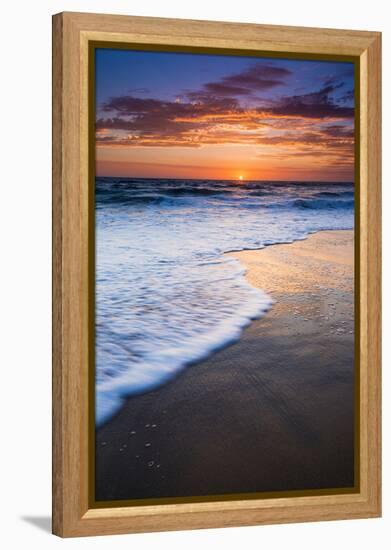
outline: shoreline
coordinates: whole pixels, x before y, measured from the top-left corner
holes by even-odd
[[[353,485],[354,344],[353,339],[353,231],[321,231],[309,235],[306,239],[287,244],[271,245],[261,249],[227,253],[247,267],[246,280],[269,295],[276,301],[267,313],[244,329],[239,340],[215,352],[208,358],[187,368],[165,385],[147,393],[127,398],[123,408],[96,431],[96,448],[97,500],[208,495],[243,492],[345,487]]]

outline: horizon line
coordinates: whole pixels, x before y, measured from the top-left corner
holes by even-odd
[[[274,183],[295,183],[338,184],[355,184],[355,182],[350,180],[298,180],[291,179],[283,180],[257,179],[249,178],[240,180],[236,178],[200,178],[178,177],[151,177],[137,176],[99,175],[95,174],[95,179],[98,178],[134,179],[151,180],[175,180],[182,181],[180,180],[199,181],[210,181],[233,182],[238,182],[239,184],[243,184],[247,182]]]

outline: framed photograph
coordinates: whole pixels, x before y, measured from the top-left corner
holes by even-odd
[[[381,514],[380,351],[381,34],[376,32],[303,28],[72,13],[61,13],[53,19],[53,533],[63,537],[307,521],[375,517]]]

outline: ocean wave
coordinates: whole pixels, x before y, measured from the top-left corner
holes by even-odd
[[[350,191],[341,191],[337,192],[331,191],[322,191],[315,194],[316,197],[343,197],[354,197],[354,193],[353,189],[352,191],[348,190]]]
[[[348,200],[335,200],[313,199],[298,199],[293,202],[294,206],[299,208],[306,209],[312,209],[316,210],[327,209],[344,209],[351,210],[354,205],[354,199]]]
[[[117,412],[126,396],[150,390],[168,381],[184,368],[201,360],[218,349],[238,339],[244,327],[255,317],[263,315],[272,304],[267,294],[250,286],[244,277],[245,272],[239,262],[224,254],[229,251],[262,248],[272,244],[293,242],[321,229],[352,229],[354,220],[353,186],[348,184],[266,184],[262,182],[249,182],[239,186],[236,182],[171,180],[156,180],[105,178],[96,181],[96,423],[100,425]]]
[[[236,310],[234,315],[222,317],[209,331],[201,332],[197,330],[188,331],[185,338],[179,339],[175,342],[162,331],[159,340],[159,348],[148,354],[135,357],[131,347],[131,341],[125,349],[116,342],[117,336],[112,337],[111,345],[101,346],[101,355],[98,359],[98,369],[101,362],[106,364],[104,380],[96,386],[96,425],[101,425],[119,410],[125,397],[150,391],[172,379],[184,368],[206,358],[212,353],[238,340],[244,328],[253,320],[261,316],[269,310],[272,305],[273,301],[267,294],[259,290],[249,287],[246,292],[247,300]],[[123,370],[116,362],[117,358],[121,363],[126,362],[127,367]]]

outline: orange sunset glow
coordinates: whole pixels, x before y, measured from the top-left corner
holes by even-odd
[[[96,171],[98,176],[122,176],[131,177],[253,180],[354,181],[354,118],[353,65],[348,63],[303,61],[168,53],[97,50]]]

